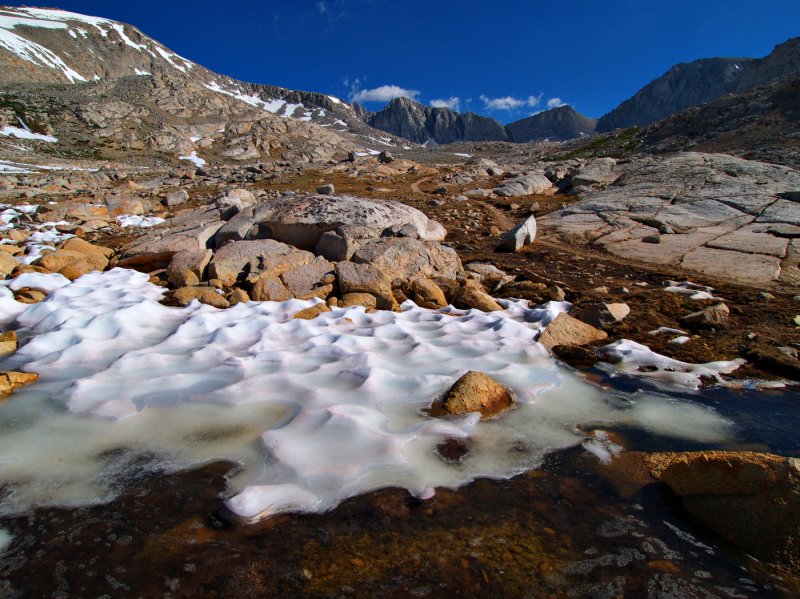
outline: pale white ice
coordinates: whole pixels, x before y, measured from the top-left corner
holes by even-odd
[[[202,158],[198,156],[196,151],[192,151],[189,155],[182,155],[177,157],[181,160],[185,160],[190,161],[196,165],[197,167],[201,167],[205,165],[206,161]]]
[[[58,140],[56,137],[48,135],[34,133],[26,129],[12,126],[4,126],[0,131],[0,135],[15,137],[20,139],[24,139],[49,142],[57,142]]]
[[[697,284],[687,281],[682,282],[670,281],[666,281],[664,290],[668,292],[689,295],[691,300],[702,300],[723,299],[713,296],[714,288],[708,286]]]
[[[148,228],[165,222],[164,218],[152,216],[134,215],[121,215],[116,218],[121,227],[129,227]]]
[[[478,477],[506,478],[538,465],[547,452],[581,443],[587,438],[580,428],[626,424],[666,435],[718,443],[730,435],[728,424],[712,411],[687,403],[673,402],[652,394],[614,395],[589,384],[557,364],[535,340],[550,319],[570,305],[553,303],[533,311],[523,302],[504,302],[505,310],[493,313],[449,309],[448,314],[420,309],[407,302],[402,313],[365,313],[362,308],[336,309],[309,322],[290,316],[315,302],[249,302],[222,311],[195,302],[184,308],[170,308],[157,303],[163,292],[141,273],[117,268],[104,273],[90,273],[67,285],[57,278],[44,280],[58,287],[41,303],[26,307],[0,295],[0,324],[17,331],[22,345],[0,368],[39,372],[41,378],[0,405],[0,483],[11,489],[0,509],[4,512],[22,511],[36,505],[79,504],[107,500],[121,489],[130,460],[141,454],[155,456],[155,466],[169,471],[224,458],[242,465],[228,482],[228,506],[247,521],[282,511],[324,511],[349,497],[389,485],[429,498],[437,487],[458,487]],[[471,369],[485,371],[515,391],[518,407],[494,420],[479,422],[476,414],[442,421],[427,416],[423,410],[460,375]],[[447,463],[436,454],[436,444],[453,437],[467,439],[470,451],[461,463]]]

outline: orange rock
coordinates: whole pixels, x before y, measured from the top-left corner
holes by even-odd
[[[509,390],[485,373],[474,371],[469,371],[454,383],[441,402],[441,406],[447,414],[458,415],[473,412],[480,412],[483,418],[495,415],[507,409],[513,404],[514,400]]]

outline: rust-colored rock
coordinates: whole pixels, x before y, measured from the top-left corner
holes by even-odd
[[[188,305],[191,301],[196,299],[202,303],[223,309],[229,307],[230,303],[212,287],[183,287],[173,292],[173,297],[175,301],[182,305]]]
[[[4,356],[13,353],[17,350],[18,344],[17,335],[15,331],[8,331],[0,334],[0,356]]]
[[[498,311],[503,309],[493,298],[481,289],[469,285],[465,285],[459,289],[454,298],[453,302],[456,307],[466,309],[475,309],[487,312]]]
[[[294,314],[292,318],[296,319],[311,320],[323,313],[330,312],[330,308],[324,303],[319,303],[300,311]]]
[[[25,385],[35,382],[39,377],[39,375],[35,373],[28,373],[22,372],[9,371],[5,372],[0,372],[0,398],[5,398],[18,388]]]
[[[672,491],[682,499],[683,506],[693,516],[725,539],[761,559],[782,564],[796,574],[800,572],[800,460],[750,452],[705,451],[699,452],[652,454],[646,461],[654,476],[669,486]]]
[[[507,409],[513,404],[514,400],[508,389],[486,374],[478,371],[469,371],[454,383],[445,395],[441,402],[441,407],[445,413],[453,415],[460,415],[472,412],[480,412],[482,418],[491,417]]]
[[[565,313],[561,313],[548,325],[538,340],[543,345],[550,350],[559,345],[564,345],[568,346],[572,345],[579,346],[586,345],[607,339],[607,333],[592,326],[569,316]]]
[[[447,301],[441,288],[433,280],[425,278],[420,278],[413,281],[412,286],[412,290],[414,294],[414,301],[421,307],[431,309],[435,309],[442,308],[447,306]]]

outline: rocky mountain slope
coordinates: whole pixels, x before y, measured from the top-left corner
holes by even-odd
[[[728,93],[741,92],[767,84],[771,81],[798,71],[800,67],[800,38],[793,38],[779,45],[768,55],[762,59],[740,58],[711,58],[675,65],[664,74],[641,89],[633,96],[599,119],[597,126],[597,131],[604,132],[619,128],[648,125],[693,106],[720,98]]]
[[[570,106],[560,106],[508,124],[505,128],[509,135],[509,141],[522,143],[539,140],[563,141],[590,135],[595,131],[597,120],[585,116],[577,112]]]
[[[551,109],[517,121],[504,126],[494,119],[469,112],[459,113],[443,107],[431,107],[401,96],[393,100],[383,110],[373,113],[363,113],[363,118],[370,126],[417,143],[424,144],[432,141],[439,145],[463,141],[507,141],[523,143],[548,139],[556,141],[562,141],[594,133],[596,120],[577,113],[572,107],[566,106]]]
[[[175,160],[179,156],[202,160],[266,161],[275,160],[324,161],[344,152],[378,153],[384,147],[398,142],[366,126],[351,105],[336,97],[238,81],[212,72],[174,53],[128,24],[58,10],[0,7],[0,136],[4,149],[34,144],[45,154],[72,157],[111,159],[121,155]]]

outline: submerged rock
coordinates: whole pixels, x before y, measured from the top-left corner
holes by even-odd
[[[748,452],[705,451],[673,454],[655,454],[648,457],[647,462],[654,476],[669,486],[673,493],[682,498],[682,504],[691,515],[732,543],[762,559],[783,564],[796,573],[800,571],[800,460],[773,455]]]
[[[472,412],[480,412],[482,418],[491,417],[507,409],[513,404],[514,400],[509,390],[488,375],[478,371],[468,371],[455,382],[445,395],[441,402],[441,407],[445,413],[453,415],[461,415]]]

